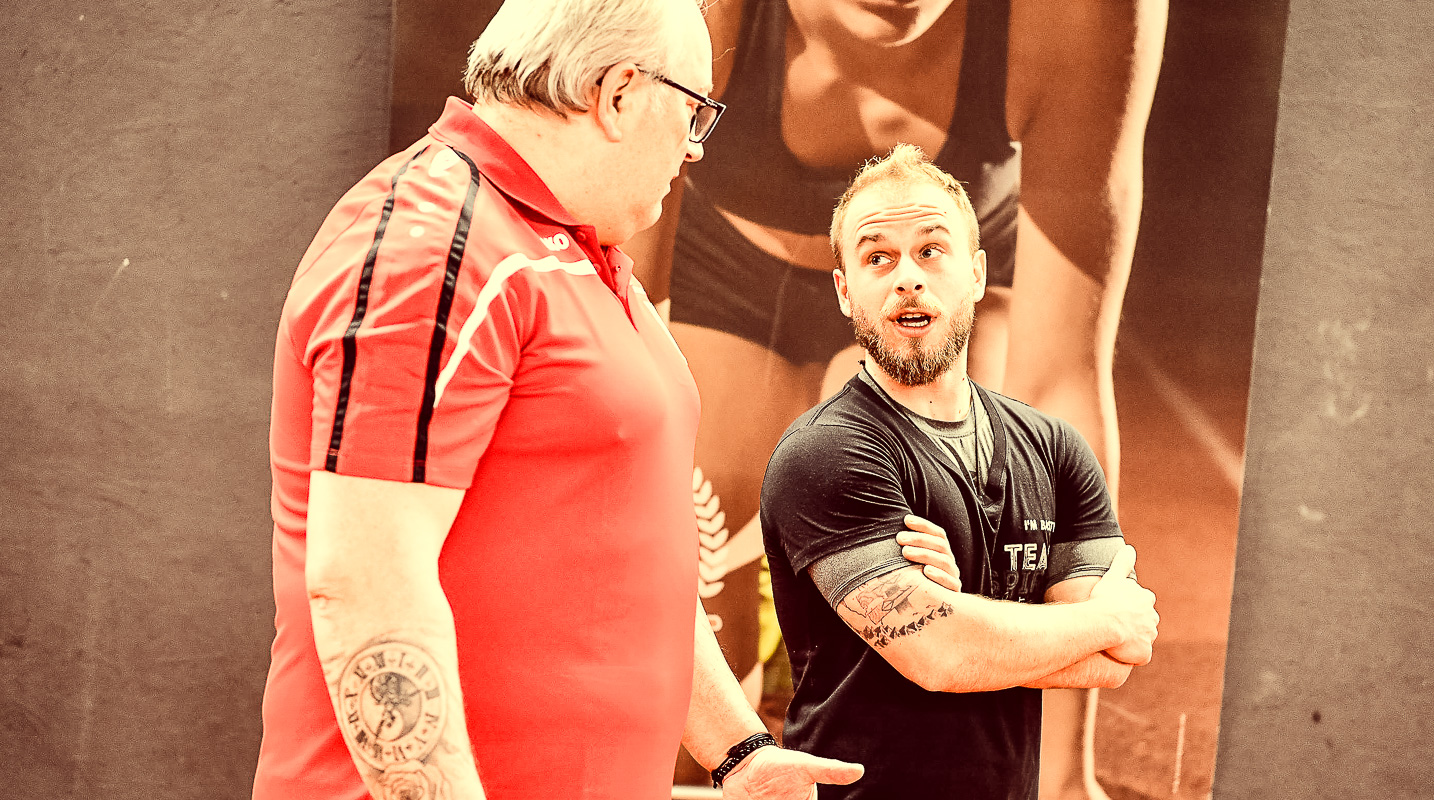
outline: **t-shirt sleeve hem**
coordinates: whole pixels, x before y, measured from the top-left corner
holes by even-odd
[[[815,562],[825,557],[888,537],[894,537],[901,528],[898,523],[896,527],[884,522],[864,529],[859,529],[855,532],[843,535],[840,539],[823,542],[818,546],[812,546],[790,554],[790,559],[793,569],[799,573],[804,572]]]
[[[346,476],[406,483],[414,483],[414,462],[411,456],[404,458],[391,453],[366,453],[345,449],[341,453],[334,473]],[[425,466],[423,484],[444,488],[466,490],[471,486],[473,470],[447,466],[430,460]],[[310,464],[312,472],[326,471],[323,464]]]
[[[1111,561],[1125,542],[1117,530],[1104,536],[1093,536],[1066,542],[1057,543],[1053,549],[1051,569],[1046,575],[1045,584],[1047,588],[1071,579],[1092,576],[1103,576],[1108,570]]]
[[[1063,573],[1052,574],[1047,576],[1047,586],[1053,586],[1062,582],[1076,578],[1093,576],[1098,577],[1102,576],[1107,572],[1107,567],[1098,567],[1092,565],[1069,570]]]

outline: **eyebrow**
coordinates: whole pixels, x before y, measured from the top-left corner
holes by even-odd
[[[918,236],[927,236],[934,232],[939,231],[951,236],[951,232],[945,225],[938,223],[934,223],[923,227],[918,230]],[[854,246],[859,248],[864,244],[868,242],[880,242],[886,239],[885,235],[879,232],[864,234],[859,236]]]

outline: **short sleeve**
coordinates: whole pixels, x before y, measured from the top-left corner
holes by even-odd
[[[910,512],[893,459],[881,442],[863,431],[841,426],[815,424],[792,430],[776,448],[764,479],[761,498],[762,527],[776,536],[794,570],[801,573],[820,558],[892,536],[905,528],[904,517]]]
[[[378,236],[370,229],[371,244],[336,242],[329,254],[368,253],[361,271],[349,255],[347,261],[325,265],[323,257],[296,282],[295,291],[307,297],[314,320],[306,341],[296,341],[313,379],[311,470],[467,489],[508,399],[533,319],[533,290],[516,271],[486,263],[490,249],[477,239],[482,219],[501,212],[466,170],[430,171],[424,155],[394,184],[391,214],[380,223]]]
[[[1124,545],[1123,537],[1114,536],[1070,542],[1063,542],[1052,545],[1046,579],[1046,588],[1073,578],[1105,575],[1112,561]]]
[[[1063,421],[1058,421],[1056,444],[1057,450],[1055,461],[1056,533],[1053,544],[1082,541],[1099,538],[1121,536],[1121,531],[1113,508],[1103,472],[1091,448],[1075,428]]]

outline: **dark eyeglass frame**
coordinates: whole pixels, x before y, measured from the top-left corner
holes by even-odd
[[[689,141],[696,143],[703,143],[715,128],[726,108],[725,104],[707,97],[684,86],[659,73],[640,68],[638,70],[651,78],[678,90],[696,101],[699,105],[691,120],[689,132]],[[704,123],[704,111],[710,112],[709,121]]]

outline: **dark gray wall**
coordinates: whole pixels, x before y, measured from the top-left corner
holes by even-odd
[[[258,705],[271,629],[266,433],[273,326],[295,262],[333,200],[387,151],[390,4],[376,0],[274,0],[247,4],[58,2],[10,13],[0,34],[0,142],[5,143],[0,244],[0,729],[8,754],[4,798],[247,798],[259,733]],[[1429,752],[1434,696],[1425,666],[1434,658],[1431,539],[1424,524],[1434,485],[1428,451],[1434,428],[1434,311],[1429,310],[1434,120],[1434,9],[1422,1],[1292,0],[1256,352],[1246,487],[1215,797],[1428,797],[1434,790]]]
[[[1434,655],[1434,550],[1429,525],[1434,494],[1434,306],[1434,224],[1434,124],[1434,6],[1424,0],[1291,0],[1256,341],[1246,473],[1215,797],[1221,800],[1253,798],[1426,798],[1434,796],[1434,684],[1429,677]]]
[[[7,8],[0,48],[0,140],[4,142],[0,216],[0,656],[0,734],[9,764],[0,797],[248,798],[259,737],[258,705],[272,634],[266,438],[274,325],[294,266],[327,210],[343,190],[387,153],[390,4],[385,0],[273,0],[261,3],[58,1]]]

